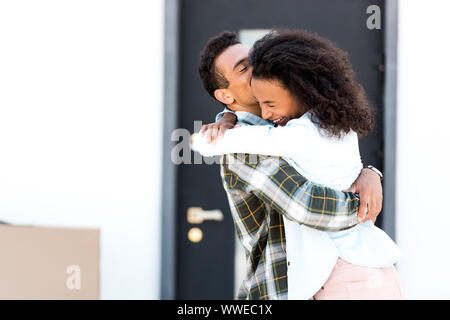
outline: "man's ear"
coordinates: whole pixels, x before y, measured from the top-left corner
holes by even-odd
[[[217,89],[214,91],[214,95],[217,100],[222,103],[228,105],[233,103],[234,101],[234,96],[226,89]]]

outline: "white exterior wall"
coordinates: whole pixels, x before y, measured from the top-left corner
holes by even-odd
[[[450,299],[450,251],[448,247],[450,240],[450,208],[447,201],[449,200],[450,165],[450,77],[450,25],[448,19],[450,11],[450,2],[446,0],[399,0],[398,68],[397,152],[397,187],[396,238],[398,244],[405,253],[405,258],[398,264],[407,299]]]
[[[75,1],[45,0],[37,1],[0,1],[0,219],[15,224],[32,224],[50,226],[101,228],[101,299],[158,299],[160,295],[160,213],[162,129],[164,0],[140,1],[81,0]]]

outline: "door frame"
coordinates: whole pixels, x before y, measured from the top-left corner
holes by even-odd
[[[161,285],[160,298],[164,300],[173,300],[176,296],[176,207],[177,200],[176,185],[176,166],[171,160],[171,151],[175,144],[171,139],[172,132],[176,129],[178,114],[178,79],[179,61],[178,57],[180,0],[165,0],[164,51],[164,81],[163,112],[162,195],[161,203],[162,225],[161,252]],[[396,207],[395,203],[396,185],[396,123],[397,71],[397,50],[398,0],[385,0],[385,12],[382,27],[384,31],[385,65],[383,92],[383,131],[384,177],[383,184],[384,193],[383,202],[383,229],[395,242],[395,217]]]
[[[397,50],[398,40],[397,36],[398,30],[398,0],[385,0],[384,28],[385,70],[383,103],[383,112],[384,116],[383,133],[384,172],[383,187],[383,215],[382,228],[395,242],[395,235],[396,192],[396,147],[397,91]]]
[[[171,160],[171,151],[175,145],[171,138],[172,132],[176,129],[178,114],[178,69],[179,17],[179,0],[165,0],[164,45],[164,69],[163,124],[162,181],[161,218],[162,223],[161,252],[161,286],[160,298],[166,300],[173,300],[176,296],[176,209],[177,198],[176,177],[177,169],[175,164]]]

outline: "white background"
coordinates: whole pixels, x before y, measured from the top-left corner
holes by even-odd
[[[81,0],[73,1],[0,1],[0,219],[11,223],[56,226],[92,227],[101,229],[101,299],[158,299],[160,294],[160,213],[162,118],[163,34],[164,0],[140,1]]]
[[[397,200],[396,225],[397,243],[404,252],[406,257],[398,264],[407,299],[450,299],[450,208],[449,204],[450,160],[450,97],[450,26],[448,18],[450,11],[450,2],[446,0],[423,1],[419,0],[399,0],[398,71],[397,150]]]

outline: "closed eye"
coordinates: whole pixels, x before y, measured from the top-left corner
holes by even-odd
[[[275,106],[273,105],[274,101],[270,100],[266,100],[266,101],[261,102],[268,107],[274,108]]]
[[[240,71],[241,72],[245,72],[248,68],[248,66],[244,66]]]

